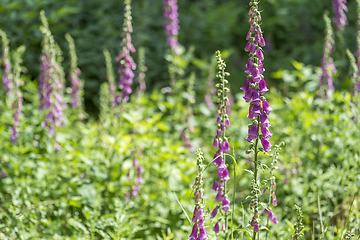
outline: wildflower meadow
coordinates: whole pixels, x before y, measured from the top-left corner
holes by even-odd
[[[208,239],[241,240],[360,239],[360,0],[256,0],[196,1],[184,0],[142,1],[128,0],[114,1],[82,0],[76,1],[0,0],[0,72],[2,79],[0,93],[0,239],[121,239],[168,240],[175,239],[204,240]]]

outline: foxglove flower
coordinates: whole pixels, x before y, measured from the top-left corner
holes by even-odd
[[[165,32],[167,41],[170,47],[175,52],[173,53],[178,54],[178,52],[177,48],[179,45],[179,41],[178,43],[177,37],[180,27],[179,28],[178,11],[178,7],[177,0],[164,0],[163,4],[164,18],[163,23],[165,26]]]
[[[348,9],[346,5],[347,1],[348,0],[333,0],[332,4],[335,15],[335,16],[333,19],[334,22],[338,30],[341,31],[346,24],[347,18],[345,12],[348,12]]]
[[[1,56],[3,71],[3,81],[4,87],[6,90],[6,92],[9,99],[12,96],[13,92],[13,82],[11,74],[11,64],[9,56],[9,40],[7,37],[6,33],[1,30],[0,31],[0,35],[2,39],[2,52]]]
[[[194,186],[193,186],[195,198],[195,206],[192,221],[194,224],[192,231],[189,237],[190,240],[196,240],[200,239],[207,240],[207,231],[206,231],[204,215],[203,209],[204,205],[203,186],[203,174],[204,170],[203,159],[203,154],[199,148],[196,153],[197,157],[197,162],[198,172]],[[216,211],[214,214],[216,215]]]
[[[122,50],[117,57],[116,60],[120,62],[119,69],[118,67],[118,72],[120,75],[118,86],[122,91],[122,95],[116,98],[118,105],[121,101],[126,102],[129,100],[129,97],[132,92],[132,88],[131,87],[133,83],[134,74],[133,70],[136,70],[136,65],[131,56],[130,57],[130,52],[135,52],[135,49],[132,43],[131,33],[133,32],[132,24],[131,7],[131,0],[125,0],[125,9],[123,29],[123,40],[121,44]]]
[[[143,182],[142,175],[144,171],[143,167],[141,165],[140,167],[139,161],[136,157],[135,159],[134,157],[133,162],[132,170],[134,178],[135,179],[131,179],[135,182],[134,183],[132,186],[129,186],[129,191],[126,195],[124,199],[127,201],[131,200],[129,199],[131,198],[135,198],[138,196],[138,192],[140,189],[140,184]],[[140,147],[138,154],[139,157],[143,156],[142,155],[141,151],[140,153],[141,148]],[[128,176],[129,180],[131,180],[130,176],[130,172],[129,171]],[[135,153],[135,151],[134,150],[131,154],[132,157]]]

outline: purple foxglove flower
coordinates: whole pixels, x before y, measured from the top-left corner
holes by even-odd
[[[262,61],[264,58],[264,56],[261,50],[259,49],[257,49],[256,52],[257,58]]]
[[[267,88],[266,83],[264,79],[261,79],[260,84],[259,82],[259,86],[260,94],[262,95],[266,93],[269,89]]]
[[[245,51],[248,51],[246,52],[250,51],[251,46],[251,42],[249,41],[246,45],[245,47]]]
[[[259,43],[261,47],[264,47],[266,45],[265,42],[264,38],[262,37],[260,37],[260,39]]]
[[[194,238],[195,240],[198,236],[198,225],[195,223],[192,229],[192,231],[189,237],[190,238]]]
[[[250,84],[249,79],[246,79],[243,87],[241,88],[240,89],[246,92],[249,88],[250,86]]]
[[[218,183],[216,179],[213,184],[213,188],[212,186],[211,190],[216,191],[217,191],[218,187]]]
[[[253,218],[250,224],[253,228],[256,224],[256,222],[254,218]]]
[[[261,79],[260,73],[258,68],[256,67],[254,67],[253,72],[252,81],[254,81],[254,83],[259,83]]]
[[[256,34],[255,37],[255,42],[258,43],[259,43],[260,39],[259,35]]]
[[[219,129],[217,129],[217,138],[220,138],[221,136],[221,130]]]
[[[225,168],[226,168],[225,162],[221,159],[221,160],[218,165],[218,171],[220,169],[221,170]]]
[[[278,222],[278,221],[275,216],[274,214],[272,219],[271,219],[274,225],[275,223],[275,226]]]
[[[253,71],[253,67],[254,67],[253,63],[250,59],[249,57],[247,64],[246,65],[246,69],[245,74],[246,72],[249,76]]]
[[[268,113],[270,113],[272,109],[269,104],[266,100],[263,100],[262,104],[264,112],[268,115],[270,114]]]
[[[253,124],[252,126],[248,131],[248,136],[251,140],[249,141],[256,139],[258,132],[258,126],[257,124]]]
[[[268,129],[267,127],[263,126],[261,126],[261,131],[265,139],[268,140],[270,139],[272,135]]]
[[[217,118],[217,123],[221,123],[221,119],[219,115]]]
[[[194,223],[196,223],[198,219],[197,216],[198,216],[199,208],[197,204],[194,209],[192,221]]]
[[[223,153],[225,150],[224,145],[221,141],[219,144],[219,153]]]
[[[228,141],[225,141],[224,148],[224,149],[226,152],[230,151],[230,145]]]
[[[261,101],[260,97],[260,93],[255,89],[253,92],[252,99],[254,99],[250,102],[255,105],[260,105]]]
[[[218,203],[222,201],[223,195],[224,194],[220,191],[219,190],[215,198],[215,199]]]
[[[246,40],[249,40],[251,37],[251,32],[249,31],[246,36]]]
[[[257,33],[260,37],[262,35],[262,31],[260,27],[260,25],[257,29]]]
[[[225,168],[218,168],[218,171],[219,179],[225,181],[225,182],[229,180],[230,180],[229,174],[227,169]]]
[[[265,152],[269,152],[271,150],[271,146],[272,146],[269,142],[269,141],[264,138],[262,138],[261,141],[263,147]]]
[[[164,18],[163,24],[165,25],[165,32],[168,44],[173,49],[175,54],[178,54],[178,51],[176,47],[179,45],[177,38],[178,32],[180,28],[179,25],[177,0],[164,0],[164,8],[163,6],[165,20]]]
[[[218,209],[216,206],[212,212],[211,211],[210,217],[213,218],[217,215]]]
[[[220,231],[219,226],[219,222],[216,222],[215,226],[214,226],[213,230],[217,236],[219,233],[219,229]]]
[[[254,227],[254,232],[259,232],[259,224],[256,223]]]
[[[220,127],[221,131],[225,131],[226,128],[225,127],[221,122],[221,129]]]
[[[200,229],[200,233],[198,239],[201,240],[207,240],[207,234],[206,229],[207,228],[203,227],[201,228]]]
[[[205,228],[205,222],[204,218],[200,218],[202,219],[199,219],[198,226],[200,229],[203,228]]]
[[[258,64],[259,68],[258,66],[259,72],[261,74],[263,74],[265,70],[263,66],[263,64],[259,59]]]
[[[263,111],[261,111],[260,118],[261,126],[267,127],[271,126],[268,124],[270,123],[268,119],[267,114]]]
[[[214,138],[213,147],[217,148],[219,145],[219,143],[218,138]]]
[[[214,157],[214,159],[213,163],[218,166],[220,166],[223,161],[223,160],[220,154],[218,153],[216,153]]]
[[[272,211],[271,210],[268,214],[268,219],[271,220],[274,218],[274,215]]]
[[[225,126],[228,127],[230,126],[230,121],[227,117],[225,120]]]
[[[263,213],[267,215],[268,214],[271,212],[269,211],[265,208],[263,212]]]
[[[253,43],[251,43],[250,50],[251,53],[255,53],[256,49],[256,45]]]
[[[254,91],[252,87],[249,87],[249,88],[246,92],[244,97],[242,98],[244,98],[246,102],[250,102],[252,97],[253,91]]]
[[[273,200],[273,205],[276,206],[277,206],[277,199],[275,197]]]
[[[229,199],[225,198],[223,198],[222,201],[222,210],[225,210],[223,211],[228,212],[230,209],[230,204],[229,206],[230,202]]]

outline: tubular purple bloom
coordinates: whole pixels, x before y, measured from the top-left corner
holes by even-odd
[[[269,141],[264,138],[262,138],[261,141],[263,148],[265,152],[269,152],[271,150],[271,146],[272,146],[269,142]]]
[[[219,179],[226,182],[226,181],[230,180],[229,174],[227,169],[225,168],[218,168],[218,171]]]
[[[261,79],[260,84],[259,82],[259,87],[260,93],[261,95],[265,94],[268,90],[268,89],[266,85],[266,83],[264,79]]]
[[[198,239],[201,240],[207,240],[207,235],[206,228],[205,227],[201,227],[200,229],[200,233]]]
[[[251,128],[249,129],[248,134],[248,138],[251,139],[250,141],[255,139],[257,137],[258,131],[258,126],[257,124],[253,124]]]
[[[260,93],[256,90],[254,90],[252,95],[252,99],[251,103],[255,105],[260,105],[261,101],[260,97]]]
[[[251,42],[250,41],[246,44],[245,49],[245,51],[250,51],[251,46]]]
[[[266,100],[263,100],[262,104],[264,112],[268,115],[269,115],[272,109],[269,104]]]
[[[259,232],[259,224],[256,223],[254,227],[254,232]]]
[[[264,58],[264,56],[261,50],[259,49],[256,50],[256,54],[258,58],[258,59],[262,61]]]
[[[210,216],[212,218],[213,218],[217,215],[218,209],[216,206],[211,213]]]
[[[225,121],[225,126],[228,127],[230,126],[230,121],[227,117]]]
[[[261,126],[261,131],[263,135],[263,137],[267,140],[269,140],[271,138],[272,134],[270,132],[267,127],[263,126]]]
[[[230,145],[228,141],[225,141],[224,148],[225,152],[231,151],[230,150]]]
[[[222,210],[225,210],[223,211],[228,212],[230,209],[230,204],[229,206],[230,202],[229,199],[224,197],[222,201]]]
[[[256,224],[256,222],[254,218],[250,221],[252,222],[250,224],[253,228]]]
[[[246,95],[242,98],[244,98],[246,102],[250,102],[253,94],[253,90],[254,91],[252,87],[249,87],[245,94]]]
[[[216,191],[217,191],[218,185],[218,183],[216,179],[213,184],[213,188],[212,186],[211,190]]]
[[[220,231],[219,226],[219,222],[216,222],[215,226],[214,226],[213,230],[217,236],[219,233],[219,229]]]
[[[224,194],[220,191],[218,191],[218,193],[215,198],[215,199],[218,203],[222,201],[223,195]]]
[[[263,213],[267,215],[267,213],[268,215],[270,211],[269,210],[265,208],[263,212]]]
[[[192,231],[189,237],[192,238],[196,239],[198,236],[198,225],[195,223],[192,229]]]
[[[217,148],[219,145],[219,143],[218,138],[214,138],[213,147]]]

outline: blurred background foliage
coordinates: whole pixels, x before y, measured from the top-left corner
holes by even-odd
[[[104,48],[108,48],[114,60],[120,49],[123,15],[123,2],[112,0],[103,1],[95,0],[64,0],[60,1],[52,0],[0,0],[0,27],[8,34],[12,48],[24,44],[27,48],[24,59],[24,63],[32,80],[39,76],[39,58],[41,51],[41,37],[39,15],[40,10],[44,9],[48,18],[52,33],[64,52],[64,66],[67,70],[69,65],[68,46],[64,36],[67,31],[74,37],[79,59],[79,66],[82,71],[82,77],[86,82],[85,88],[86,110],[91,114],[97,114],[99,105],[98,94],[100,84],[106,80],[105,62],[102,52]],[[330,1],[316,0],[268,0],[261,3],[263,21],[262,27],[267,45],[265,51],[266,78],[270,85],[278,86],[281,81],[269,74],[280,69],[287,69],[292,70],[291,59],[310,65],[320,66],[324,34],[324,24],[322,16],[325,10],[329,10],[332,17],[333,13]],[[227,61],[228,71],[232,73],[229,79],[232,85],[232,92],[238,92],[244,81],[245,77],[244,70],[247,57],[243,49],[246,43],[245,36],[248,30],[247,17],[248,7],[248,0],[211,0],[201,1],[181,0],[179,4],[180,31],[179,36],[179,42],[187,49],[194,45],[193,59],[209,59],[217,49],[223,50],[228,48],[230,55]],[[135,48],[145,47],[148,68],[147,77],[148,89],[168,86],[167,64],[164,57],[167,47],[162,22],[163,16],[162,1],[132,1],[134,30],[133,39]],[[355,1],[348,0],[348,6],[349,10],[348,17],[349,24],[344,31],[344,45],[355,51],[355,29],[356,13],[350,9],[355,9]],[[340,71],[348,71],[347,60],[344,58],[336,64],[341,65]],[[196,64],[191,63],[189,67],[190,71],[194,70],[201,77],[201,71]],[[134,53],[134,57],[136,62],[138,53]],[[340,88],[343,80],[340,75]]]

